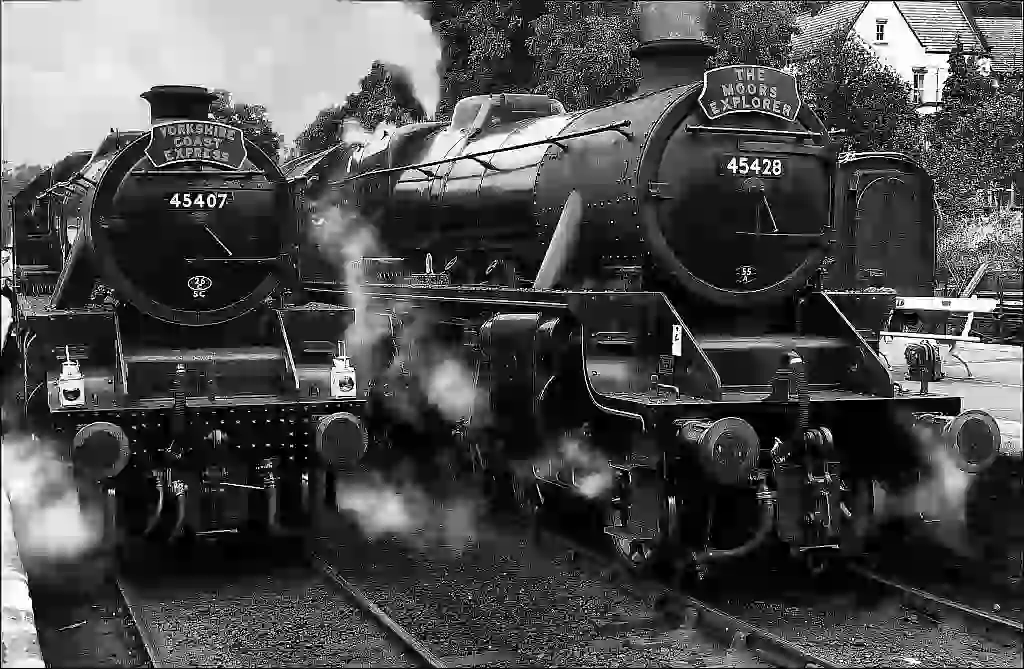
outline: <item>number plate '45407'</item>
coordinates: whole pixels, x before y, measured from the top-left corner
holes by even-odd
[[[720,157],[719,171],[720,175],[743,176],[756,176],[764,178],[778,178],[786,175],[788,166],[786,158],[774,156],[751,156],[732,154],[725,154]]]
[[[167,195],[166,200],[170,209],[196,209],[209,210],[222,208],[232,201],[234,193],[228,192],[174,192]]]

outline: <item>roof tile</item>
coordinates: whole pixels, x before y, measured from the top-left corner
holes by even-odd
[[[828,4],[815,15],[807,14],[801,14],[796,19],[796,23],[801,32],[793,36],[792,43],[792,58],[797,61],[810,56],[814,49],[823,43],[838,29],[849,31],[867,4],[865,0],[854,1],[846,0]]]
[[[1022,69],[1024,62],[1022,51],[1024,43],[1024,22],[1021,18],[1005,17],[977,17],[975,21],[980,31],[991,47],[992,69],[996,71],[1005,72]]]
[[[958,2],[930,0],[924,1],[903,1],[897,0],[895,4],[926,50],[936,52],[948,52],[953,49],[958,34],[965,50],[969,52],[983,53],[984,49],[975,31],[969,22]]]

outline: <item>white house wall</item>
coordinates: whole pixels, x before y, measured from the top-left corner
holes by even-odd
[[[868,3],[854,25],[854,30],[875,52],[881,61],[896,71],[900,77],[912,85],[914,68],[923,67],[927,70],[922,94],[922,113],[929,113],[934,110],[934,105],[940,101],[944,83],[948,73],[948,53],[927,53],[892,1],[879,2],[873,1]],[[884,43],[875,42],[877,19],[887,19]]]

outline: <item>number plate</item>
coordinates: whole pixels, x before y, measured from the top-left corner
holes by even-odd
[[[787,158],[775,156],[726,154],[720,157],[719,171],[720,175],[745,177],[752,176],[764,178],[778,178],[786,175],[788,168],[788,162]]]
[[[233,200],[233,192],[191,191],[187,192],[174,192],[167,195],[165,199],[169,208],[176,209],[212,210],[222,208]]]

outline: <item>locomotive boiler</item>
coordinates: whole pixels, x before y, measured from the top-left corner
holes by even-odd
[[[156,86],[141,96],[151,104],[152,127],[146,131],[112,132],[93,153],[75,153],[60,165],[73,167],[46,175],[46,188],[33,188],[17,201],[15,246],[17,305],[14,335],[22,363],[21,396],[28,428],[71,460],[78,478],[99,483],[109,505],[111,538],[174,540],[254,530],[275,536],[299,529],[308,521],[321,473],[342,469],[365,448],[367,436],[361,417],[367,380],[357,375],[358,361],[347,355],[341,337],[354,312],[344,307],[290,305],[286,295],[295,282],[294,251],[295,216],[290,187],[277,164],[238,129],[209,119],[211,92],[192,86]]]
[[[704,71],[712,48],[704,38],[705,2],[644,2],[639,4],[641,87],[627,100],[571,113],[547,96],[515,94],[473,96],[457,103],[450,122],[413,124],[399,128],[350,157],[344,176],[333,180],[335,200],[374,225],[388,255],[405,258],[405,271],[394,271],[395,259],[363,258],[358,286],[325,275],[303,276],[303,285],[317,300],[367,303],[358,318],[386,318],[400,349],[404,316],[394,303],[436,315],[436,336],[461,354],[490,407],[459,424],[457,443],[470,443],[474,461],[508,483],[520,503],[556,515],[580,498],[600,516],[598,532],[630,564],[670,564],[700,573],[710,564],[751,554],[771,542],[814,561],[831,554],[857,552],[875,515],[875,491],[909,485],[928,467],[924,443],[935,444],[969,472],[989,466],[1000,448],[1000,431],[988,413],[960,411],[959,398],[898,392],[880,358],[821,287],[821,267],[836,236],[837,155],[821,122],[801,100],[794,76],[770,67],[735,65]],[[595,490],[584,467],[555,446],[570,440],[596,448],[610,486]],[[311,217],[299,224],[313,227],[324,222]],[[314,238],[303,253],[316,254]]]

